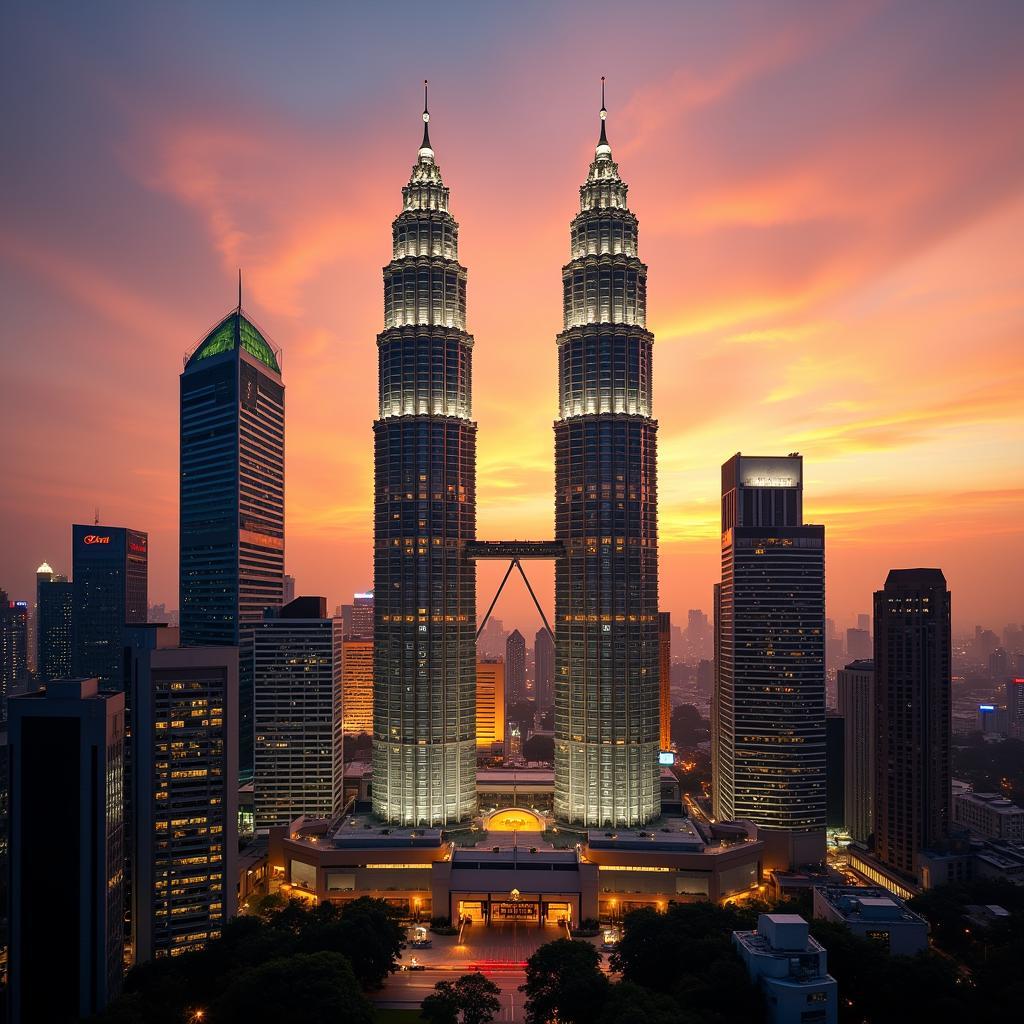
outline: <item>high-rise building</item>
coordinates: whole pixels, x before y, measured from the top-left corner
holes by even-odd
[[[870,660],[873,654],[870,632],[868,630],[849,628],[846,633],[846,646],[847,658],[852,661]]]
[[[283,575],[282,590],[282,606],[287,604],[294,600],[296,595],[296,581],[294,576],[287,574]]]
[[[124,694],[100,692],[98,679],[51,681],[45,689],[12,698],[9,703],[10,871],[9,1019],[15,1024],[82,1020],[100,1012],[120,991],[124,951],[124,843],[123,814]]]
[[[845,826],[854,839],[862,843],[866,843],[873,829],[873,802],[875,750],[874,703],[874,663],[870,660],[854,661],[839,671],[837,679],[838,707],[844,723],[844,804]]]
[[[108,527],[95,524],[72,526],[73,590],[72,626],[72,675],[81,678],[98,678],[103,689],[118,689],[124,684],[124,632],[126,625],[146,623],[148,607],[148,535],[144,532],[118,527]]]
[[[372,641],[374,637],[374,593],[356,593],[353,600],[350,639]]]
[[[716,751],[713,767],[716,817],[750,819],[767,839],[766,862],[772,867],[819,861],[825,854],[826,794],[824,615],[824,527],[802,523],[802,457],[747,457],[737,454],[722,467],[722,576],[716,611],[717,662]]]
[[[231,646],[239,648],[239,762],[241,774],[248,779],[252,769],[252,628],[263,619],[264,610],[282,605],[284,581],[284,458],[285,396],[278,351],[243,312],[239,293],[239,306],[217,323],[186,359],[180,379],[180,611],[181,641],[184,646]]]
[[[526,646],[525,639],[517,628],[507,638],[505,646],[505,678],[507,701],[509,705],[526,700]]]
[[[1009,679],[1006,684],[1007,726],[1010,737],[1019,739],[1024,738],[1024,677],[1014,676]]]
[[[393,255],[384,270],[385,324],[377,339],[379,359],[379,417],[375,423],[374,688],[373,809],[386,822],[416,825],[444,824],[467,820],[476,811],[476,650],[475,563],[464,555],[465,542],[476,538],[476,425],[471,418],[472,336],[466,332],[466,270],[458,263],[458,226],[448,208],[449,196],[428,137],[429,113],[424,109],[424,135],[409,182],[403,189],[403,209],[393,221]]]
[[[28,602],[10,600],[6,591],[0,590],[0,718],[6,717],[6,703],[8,696],[15,693],[24,686],[28,678]]]
[[[66,577],[55,573],[45,561],[37,570],[36,609],[36,668],[37,680],[44,683],[52,679],[67,679],[72,675],[71,662],[73,587]]]
[[[300,597],[281,608],[278,617],[267,617],[255,627],[253,644],[255,729],[254,798],[255,829],[287,824],[300,815],[331,818],[340,813],[343,804],[342,709],[342,623],[326,615],[326,598]]]
[[[342,647],[342,690],[343,733],[347,735],[373,734],[373,696],[374,684],[373,661],[374,644],[372,640],[344,640]]]
[[[944,576],[938,568],[890,570],[884,588],[874,594],[875,707],[874,850],[881,862],[910,877],[917,874],[918,854],[941,843],[948,836],[951,807],[951,607]]]
[[[553,702],[553,692],[555,648],[553,636],[547,627],[543,627],[535,634],[534,656],[535,694],[538,707],[550,707]]]
[[[504,658],[505,646],[508,634],[501,619],[491,616],[484,626],[477,640],[477,649],[479,657],[494,658],[499,657]]]
[[[571,223],[571,259],[563,269],[563,330],[558,336],[560,406],[555,428],[555,537],[564,544],[565,556],[556,560],[555,790],[553,811],[559,820],[594,826],[642,825],[660,815],[656,437],[657,423],[652,417],[652,334],[646,329],[646,267],[637,256],[637,217],[627,208],[627,186],[619,175],[605,131],[606,111],[602,100],[599,142],[580,192],[580,210]]]
[[[131,941],[136,962],[176,955],[202,948],[221,934],[225,924],[236,912],[238,793],[237,737],[238,651],[233,647],[181,647],[176,627],[152,626],[129,630],[129,684],[131,727],[130,811],[131,815]]]
[[[671,699],[671,621],[669,612],[658,612],[659,665],[659,701],[660,745],[661,751],[669,751],[671,747],[671,714],[672,710]]]
[[[845,730],[844,721],[841,715],[830,710],[826,715],[826,822],[829,829],[843,829],[845,825]]]
[[[488,659],[479,659],[476,666],[477,680],[476,741],[478,749],[482,752],[491,750],[494,744],[504,743],[505,737],[505,664],[500,658]]]
[[[870,626],[871,617],[869,613],[859,613],[857,617],[857,628],[870,633],[871,624]]]

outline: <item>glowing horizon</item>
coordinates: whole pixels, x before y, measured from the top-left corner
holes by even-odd
[[[390,227],[421,138],[422,78],[430,78],[431,142],[448,185],[469,281],[469,331],[475,336],[473,416],[479,425],[478,537],[544,539],[553,536],[553,420],[557,413],[556,335],[561,325],[561,268],[568,258],[567,226],[599,132],[600,75],[608,76],[608,135],[640,223],[640,249],[649,269],[648,327],[655,333],[654,414],[659,421],[661,604],[682,625],[689,607],[711,611],[711,586],[718,574],[719,467],[733,454],[804,454],[806,521],[825,523],[829,615],[843,627],[868,609],[889,568],[934,564],[947,574],[956,630],[1024,620],[1024,602],[1010,566],[1024,564],[1024,260],[1024,142],[1024,70],[1018,59],[1024,9],[1009,2],[972,10],[954,5],[881,2],[831,5],[632,5],[630,27],[609,44],[598,4],[494,12],[473,6],[411,30],[417,7],[400,5],[356,21],[343,10],[260,11],[181,6],[108,12],[17,10],[11,17],[11,52],[0,73],[17,101],[10,120],[0,245],[5,304],[5,411],[18,443],[5,446],[0,588],[32,600],[36,564],[70,574],[70,523],[100,520],[150,533],[150,600],[177,607],[177,397],[181,358],[236,302],[236,268],[244,267],[246,307],[281,355],[287,398],[287,566],[301,594],[325,594],[332,608],[371,584],[372,422],[376,414],[376,335],[384,324],[380,270],[390,257]],[[494,614],[530,638],[540,623],[523,586],[512,582]],[[478,607],[485,612],[504,566],[480,564]],[[550,617],[551,568],[531,565],[528,572]]]

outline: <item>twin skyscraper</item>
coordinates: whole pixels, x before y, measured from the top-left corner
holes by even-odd
[[[557,339],[560,401],[555,430],[555,818],[598,827],[644,824],[660,814],[656,433],[652,412],[652,335],[646,330],[646,268],[637,255],[637,224],[608,142],[602,96],[600,135],[571,228],[571,259],[563,269],[564,323]],[[429,136],[429,115],[425,102],[423,140],[393,228],[393,259],[384,269],[385,325],[378,338],[380,402],[375,436],[374,571],[375,604],[373,806],[383,820],[402,825],[441,825],[465,820],[476,814],[476,570],[469,546],[476,538],[476,425],[471,416],[473,337],[466,332],[466,270],[458,261],[458,228]]]

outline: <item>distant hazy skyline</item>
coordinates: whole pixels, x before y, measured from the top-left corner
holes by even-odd
[[[39,562],[70,572],[70,524],[93,518],[150,532],[150,600],[177,607],[177,397],[181,358],[234,303],[236,267],[244,267],[246,309],[282,350],[287,397],[287,568],[303,592],[345,602],[371,582],[372,423],[376,410],[376,340],[384,319],[380,267],[390,259],[390,226],[420,140],[421,79],[431,79],[431,137],[460,227],[460,255],[469,272],[469,329],[474,335],[474,414],[479,426],[479,538],[553,536],[553,447],[562,266],[568,259],[567,229],[598,133],[599,76],[608,75],[608,133],[639,220],[655,346],[655,414],[658,418],[662,605],[683,625],[687,607],[709,611],[718,573],[719,466],[734,453],[805,455],[805,520],[826,525],[828,614],[844,626],[868,610],[890,567],[940,566],[951,585],[955,629],[1024,620],[1018,568],[1024,563],[1024,259],[1024,65],[1020,60],[1024,4],[933,2],[450,5],[370,7],[310,4],[8,4],[0,47],[7,159],[0,166],[0,272],[5,430],[0,498],[0,587],[30,600]],[[532,637],[539,623],[521,581],[512,581],[495,614]],[[485,612],[504,566],[481,565],[478,607]],[[552,570],[527,567],[550,615]]]

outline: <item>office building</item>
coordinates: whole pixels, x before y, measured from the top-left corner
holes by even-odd
[[[477,639],[477,649],[479,656],[488,658],[497,657],[505,658],[505,644],[509,633],[504,628],[503,621],[492,615],[486,622]]]
[[[827,952],[819,942],[809,935],[809,925],[797,914],[759,914],[756,931],[733,931],[733,944],[752,982],[762,989],[765,997],[766,1019],[772,1024],[836,1024],[838,1011],[838,985],[827,972]]]
[[[845,825],[852,838],[861,843],[867,843],[873,829],[873,802],[875,754],[874,699],[874,663],[870,660],[853,661],[837,673],[838,709],[843,721],[844,780],[844,805]]]
[[[296,595],[296,582],[295,577],[289,574],[283,575],[282,590],[282,606],[287,604],[294,600]]]
[[[638,221],[627,205],[628,186],[621,178],[606,135],[606,111],[602,100],[599,138],[586,180],[580,188],[580,210],[571,223],[570,262],[563,267],[563,331],[557,336],[560,403],[555,428],[555,536],[566,550],[555,566],[555,817],[582,825],[622,827],[647,823],[660,815],[659,750],[660,741],[656,445],[657,423],[652,417],[652,335],[646,327],[646,267],[637,256]]]
[[[869,613],[859,613],[857,617],[857,629],[870,633],[870,623],[871,617]]]
[[[5,717],[6,699],[24,687],[28,679],[28,602],[10,600],[6,591],[0,590],[0,718]]]
[[[766,839],[766,867],[788,867],[823,860],[825,852],[826,801],[824,527],[802,523],[802,457],[748,457],[738,453],[722,467],[722,580],[716,598],[717,683],[713,774],[716,816],[722,820],[747,819],[755,823]]]
[[[477,661],[477,695],[476,736],[477,748],[482,753],[492,753],[495,745],[504,744],[506,727],[505,718],[506,709],[505,696],[505,664],[500,658],[491,659],[483,658]]]
[[[42,684],[52,679],[64,679],[72,676],[71,658],[72,628],[73,586],[65,576],[57,574],[45,561],[36,571],[36,679]]]
[[[365,640],[372,641],[374,637],[374,593],[356,593],[353,599],[350,638],[354,640]]]
[[[669,751],[671,747],[671,626],[670,612],[658,612],[659,666],[659,700],[660,746],[661,751]]]
[[[136,963],[197,950],[221,935],[224,925],[236,912],[238,797],[237,733],[238,649],[229,646],[180,647],[177,627],[153,626],[130,631],[131,765],[131,929]]]
[[[845,826],[845,727],[843,717],[835,712],[826,712],[826,824],[829,829],[843,830]]]
[[[362,734],[373,735],[373,702],[374,680],[373,666],[374,646],[372,639],[362,640],[344,640],[342,646],[342,726],[344,734],[352,736]]]
[[[254,810],[256,831],[288,822],[301,815],[330,818],[340,813],[343,802],[342,711],[342,623],[326,615],[326,598],[300,597],[281,608],[277,617],[267,617],[255,627],[253,635],[255,760],[254,765]]]
[[[996,793],[961,792],[953,796],[953,824],[985,838],[1024,843],[1024,809]]]
[[[554,663],[555,651],[554,640],[552,634],[546,627],[542,627],[535,635],[534,656],[535,695],[538,708],[550,707],[553,703]]]
[[[123,815],[124,694],[100,692],[98,679],[51,681],[45,690],[14,697],[9,700],[10,872],[9,1019],[16,1024],[73,1021],[99,1013],[120,992],[124,951],[124,842]]]
[[[268,608],[280,607],[283,600],[285,549],[284,524],[284,459],[285,391],[281,374],[280,353],[243,312],[240,293],[238,306],[212,328],[187,357],[180,380],[180,618],[182,645],[239,647],[239,763],[242,776],[249,779],[252,769],[252,685],[251,632]]]
[[[1019,739],[1024,739],[1024,676],[1014,676],[1007,680],[1006,687],[1007,729],[1010,736]]]
[[[526,686],[526,648],[525,639],[517,628],[508,636],[505,646],[505,676],[507,703],[510,705],[527,699]]]
[[[881,887],[827,886],[815,886],[813,890],[813,917],[843,925],[855,935],[877,945],[893,956],[914,956],[927,950],[929,926],[927,920],[910,910],[902,900]]]
[[[466,332],[466,269],[458,263],[458,226],[448,209],[449,197],[429,137],[425,103],[424,134],[398,216],[393,221],[393,257],[384,270],[385,324],[377,340],[379,360],[379,417],[375,422],[374,596],[375,600],[373,810],[392,824],[441,825],[468,820],[476,811],[476,577],[475,562],[464,557],[464,546],[476,533],[476,425],[471,418],[472,336]]]
[[[874,852],[885,866],[911,877],[917,874],[919,852],[942,843],[948,836],[951,807],[951,623],[950,597],[943,574],[938,568],[890,570],[883,590],[874,593],[875,709],[876,746],[874,804]]]
[[[107,527],[94,524],[72,526],[73,588],[72,631],[72,675],[81,678],[98,678],[102,689],[119,689],[123,684],[123,655],[125,626],[146,623],[148,607],[148,538],[146,533],[120,527]]]
[[[846,638],[846,656],[850,661],[865,660],[871,659],[873,652],[870,631],[861,629],[847,629]]]

